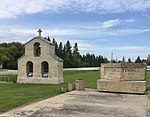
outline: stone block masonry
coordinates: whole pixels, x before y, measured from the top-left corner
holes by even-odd
[[[97,81],[97,87],[98,91],[116,92],[133,93],[144,94],[146,90],[146,66],[145,64],[135,63],[109,63],[107,64],[102,64],[100,74],[101,72],[101,79]]]
[[[55,44],[41,37],[41,32],[42,32],[39,28],[39,36],[32,39],[25,44],[25,55],[18,59],[18,75],[17,82],[20,83],[27,83],[44,84],[60,84],[64,82],[63,75],[63,60],[56,55],[55,52]]]

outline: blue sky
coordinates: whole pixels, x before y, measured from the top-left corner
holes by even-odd
[[[127,60],[129,57],[133,60],[137,59],[138,54],[143,59],[147,58],[148,54],[150,54],[150,0],[19,0],[1,0],[0,11],[0,42],[9,42],[18,41],[24,43],[28,41],[37,35],[37,31],[40,27],[43,30],[42,35],[44,37],[50,36],[50,38],[56,38],[57,43],[61,42],[65,43],[68,39],[73,45],[76,41],[79,47],[80,53],[84,54],[88,52],[93,53],[97,55],[103,55],[109,59],[112,52],[115,59],[122,59],[123,55]]]

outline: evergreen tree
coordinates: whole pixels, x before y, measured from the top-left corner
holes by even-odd
[[[148,55],[147,60],[146,64],[147,62],[147,65],[150,65],[150,55]]]
[[[55,45],[55,52],[57,56],[58,54],[58,46],[56,41],[54,37],[52,43],[56,44]]]
[[[105,56],[103,59],[103,63],[109,63],[109,61]]]
[[[146,59],[142,59],[142,63],[146,63],[147,65],[147,60]]]
[[[135,61],[135,63],[142,63],[141,58],[140,60],[140,56],[139,55]]]
[[[56,55],[57,55],[64,60],[64,67],[85,67],[98,66],[98,67],[102,64],[100,63],[105,63],[109,62],[108,59],[100,55],[98,56],[96,56],[93,54],[88,53],[84,55],[80,55],[77,42],[74,44],[73,48],[73,50],[71,45],[69,41],[69,39],[63,47],[63,45],[61,41],[58,46],[55,38],[53,38],[52,43],[56,44],[55,45],[55,49]],[[1,43],[0,46],[0,63],[3,63],[4,67],[4,68],[8,69],[7,68],[17,69],[17,59],[21,57],[24,53],[24,45],[20,43],[16,42],[11,42],[13,43]],[[46,38],[44,38],[48,40],[49,38],[50,37]]]
[[[49,39],[49,35],[47,39],[47,40],[51,42],[50,37]]]
[[[58,56],[61,58],[63,58],[63,46],[61,41],[58,47]]]
[[[70,52],[72,52],[71,48],[72,48],[70,43],[69,40],[68,40],[65,45],[63,50],[64,58],[64,67],[73,67],[72,63],[73,59],[72,53]]]
[[[79,67],[80,66],[80,62],[81,62],[80,56],[77,43],[76,42],[73,48],[73,67]]]
[[[132,63],[130,58],[128,58],[128,63]]]
[[[66,53],[66,46],[64,44],[63,50],[63,54],[65,57]]]
[[[66,51],[67,54],[71,54],[72,50],[70,49],[72,48],[70,43],[68,39],[65,45]]]
[[[123,63],[125,63],[125,57],[123,55],[122,62]]]
[[[96,62],[95,58],[95,55],[93,53],[91,56],[91,66],[94,67],[95,65],[95,60]]]
[[[87,64],[86,68],[87,67],[90,67],[91,65],[91,56],[88,52],[85,57],[85,61]]]
[[[54,37],[52,43],[56,43],[55,39]]]
[[[75,54],[79,54],[78,46],[76,42],[73,48],[73,53]]]

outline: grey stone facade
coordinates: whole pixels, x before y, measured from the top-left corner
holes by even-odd
[[[133,93],[135,93],[144,94],[146,90],[146,66],[145,64],[135,63],[109,63],[107,64],[102,64],[101,69],[101,79],[97,81],[97,87],[98,91],[118,92]]]
[[[25,55],[18,59],[18,75],[17,82],[20,83],[28,83],[45,84],[59,84],[64,82],[63,77],[63,60],[57,56],[55,54],[55,44],[54,44],[47,40],[39,36],[34,38],[25,44]]]

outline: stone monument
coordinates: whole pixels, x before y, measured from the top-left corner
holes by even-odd
[[[39,36],[35,37],[25,44],[25,55],[18,59],[18,75],[17,82],[20,83],[28,83],[45,84],[59,84],[64,82],[63,77],[63,60],[56,55],[55,54],[55,44],[41,37],[41,29],[39,29],[38,34],[39,32]]]
[[[103,64],[102,63],[100,72],[101,74],[101,80],[100,78],[97,82],[97,90],[99,91],[116,92],[133,93],[144,94],[146,90],[146,65],[141,63],[106,63],[108,64]]]

